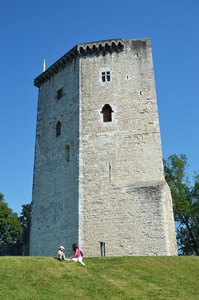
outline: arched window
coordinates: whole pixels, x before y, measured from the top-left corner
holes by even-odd
[[[112,120],[112,113],[113,111],[110,105],[109,104],[105,104],[103,108],[102,109],[101,113],[103,114],[103,122],[111,122]]]
[[[60,136],[61,134],[61,123],[59,120],[56,125],[56,137]]]

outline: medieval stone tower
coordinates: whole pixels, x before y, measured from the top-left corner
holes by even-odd
[[[72,243],[77,243],[86,256],[163,255],[177,255],[172,203],[169,188],[164,179],[161,144],[150,39],[140,39],[132,40],[115,39],[82,44],[76,46],[35,79],[34,83],[39,89],[33,188],[33,199],[32,220],[30,240],[30,255],[55,256],[60,243],[65,246],[66,257],[72,254]]]

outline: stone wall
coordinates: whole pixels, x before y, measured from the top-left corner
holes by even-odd
[[[88,55],[80,59],[81,89],[80,107],[82,112],[80,122],[80,208],[80,235],[81,247],[90,256],[100,256],[100,248],[101,242],[105,243],[106,255],[163,255],[176,254],[176,248],[171,250],[167,245],[169,238],[164,211],[169,207],[170,219],[173,219],[171,202],[166,203],[162,190],[165,183],[164,176],[158,114],[152,60],[150,39],[123,41],[123,51],[107,52],[102,55]],[[111,106],[112,112],[112,122],[103,122],[102,108],[107,104]],[[110,81],[102,82],[102,72],[110,72]],[[128,187],[142,183],[142,188],[135,188],[130,191]],[[172,229],[172,236],[175,241],[175,233]],[[161,188],[155,183],[161,181]],[[174,230],[174,222],[170,225]],[[144,186],[147,181],[147,187]]]
[[[0,249],[0,256],[21,256],[23,253],[23,245],[20,243],[18,243],[13,245],[1,246]]]
[[[78,137],[79,121],[79,109],[78,105],[79,97],[79,70],[78,60],[74,59],[71,63],[39,87],[37,122],[35,158],[34,167],[33,190],[33,200],[30,242],[30,255],[56,255],[58,247],[63,244],[66,246],[66,252],[71,252],[71,246],[73,242],[78,240],[78,157],[79,141]],[[61,122],[61,134],[56,137],[56,128],[57,122]],[[62,96],[58,100],[58,91],[62,88]]]
[[[89,217],[85,223],[85,231],[90,232],[85,236],[85,243],[84,250],[87,256],[101,256],[100,242],[105,243],[106,253],[107,256],[152,255],[176,255],[176,245],[175,240],[169,239],[169,234],[175,236],[172,217],[169,223],[172,228],[168,228],[168,221],[165,212],[165,208],[168,204],[165,201],[165,189],[167,189],[165,182],[147,182],[134,185],[129,185],[123,190],[118,189],[106,202],[92,202],[94,209],[90,213]],[[119,193],[121,196],[120,200],[116,199]],[[90,226],[90,218],[94,224]]]
[[[4,246],[0,246],[0,256],[28,256],[29,254],[29,245],[30,231],[30,227],[27,227],[22,233],[20,237],[20,241],[18,243],[11,245]]]

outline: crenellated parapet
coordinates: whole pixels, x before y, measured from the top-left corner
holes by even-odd
[[[107,40],[96,42],[87,43],[83,44],[80,44],[76,47],[78,47],[78,51],[81,56],[93,55],[98,54],[117,52],[122,51],[124,47],[124,40],[122,39],[115,39],[113,40]]]
[[[77,45],[68,52],[63,56],[44,72],[40,75],[34,80],[34,85],[39,88],[42,84],[48,80],[53,76],[56,74],[68,64],[69,64],[77,57],[81,57],[93,55],[104,55],[108,53],[117,52],[121,52],[124,48],[124,40],[122,39],[114,39],[110,40],[107,40],[95,42],[80,44]]]

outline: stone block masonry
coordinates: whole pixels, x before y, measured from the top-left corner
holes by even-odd
[[[39,89],[34,171],[33,186],[33,203],[30,245],[30,255],[56,255],[58,245],[63,244],[66,248],[66,255],[72,255],[72,243],[77,243],[86,256],[160,255],[177,255],[174,223],[170,191],[165,181],[163,168],[161,143],[150,39],[129,40],[115,39],[77,45],[67,53],[41,75],[35,79],[35,84]]]

